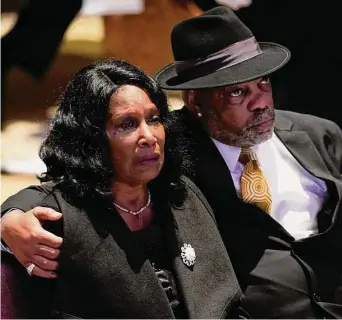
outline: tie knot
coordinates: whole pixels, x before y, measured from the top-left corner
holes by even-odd
[[[248,148],[242,148],[240,154],[239,158],[239,162],[240,162],[244,165],[253,160],[256,160],[257,162],[257,158],[256,154],[252,149]]]

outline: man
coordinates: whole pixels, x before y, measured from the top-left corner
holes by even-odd
[[[341,316],[342,294],[341,226],[338,222],[342,213],[341,205],[342,135],[338,127],[329,121],[310,116],[281,111],[274,113],[271,87],[267,75],[286,63],[289,55],[286,49],[273,44],[255,44],[253,36],[229,9],[217,8],[207,12],[201,17],[186,21],[175,27],[172,34],[172,43],[176,62],[166,67],[157,74],[157,79],[165,90],[183,90],[186,107],[179,112],[185,127],[184,133],[193,141],[192,159],[197,159],[193,179],[207,198],[214,211],[221,233],[227,248],[244,295],[242,305],[251,317],[271,318],[275,317],[296,318],[324,317],[316,307],[328,303],[340,309],[334,316]],[[241,148],[254,151],[253,155],[259,162],[251,164],[240,158]],[[253,202],[263,210],[253,206],[245,202]],[[319,295],[323,302],[317,304]]]
[[[230,257],[243,294],[233,308],[230,317],[276,318],[342,318],[342,208],[341,204],[342,186],[342,133],[336,124],[312,116],[274,110],[271,85],[268,76],[289,61],[289,51],[280,45],[269,43],[258,43],[251,32],[229,8],[220,7],[211,10],[197,17],[185,20],[174,27],[171,37],[175,61],[161,70],[156,77],[163,88],[169,90],[183,90],[185,107],[177,113],[185,135],[191,143],[190,155],[194,165],[189,174],[205,195],[213,209],[222,237]],[[35,209],[23,215],[18,209],[6,214],[3,219],[2,231],[8,224],[4,239],[11,248],[16,248],[16,257],[26,266],[34,262],[33,274],[40,275],[45,263],[52,271],[51,256],[43,257],[42,251],[34,258],[19,248],[24,234],[35,249],[38,243],[59,245],[61,241],[48,234],[43,234],[32,212],[49,215],[44,209]],[[25,190],[4,204],[3,211],[15,207],[27,210],[16,198],[34,191]],[[49,244],[32,235],[31,229],[49,239]],[[10,236],[9,228],[19,236]]]

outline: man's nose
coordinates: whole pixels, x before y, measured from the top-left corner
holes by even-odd
[[[268,107],[269,103],[269,99],[261,92],[257,92],[249,102],[248,105],[248,109],[249,111],[253,111],[257,109],[264,109]]]

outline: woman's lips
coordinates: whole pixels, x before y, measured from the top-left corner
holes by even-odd
[[[157,163],[160,157],[160,155],[158,154],[154,154],[150,155],[142,156],[139,158],[139,164],[144,165],[149,165]]]

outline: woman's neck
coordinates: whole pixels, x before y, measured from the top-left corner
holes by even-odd
[[[117,204],[129,210],[133,211],[137,211],[147,203],[148,199],[148,189],[147,185],[140,185],[132,186],[119,182],[115,182],[112,187],[114,199]]]
[[[133,211],[138,211],[147,204],[148,198],[148,189],[147,185],[141,185],[132,187],[125,184],[119,182],[115,182],[112,187],[115,203],[124,208]],[[123,211],[119,208],[117,208],[118,212],[127,225],[131,231],[135,231],[139,230],[144,229],[149,226],[152,221],[153,217],[153,211],[150,205],[143,210],[140,215],[133,215]]]

